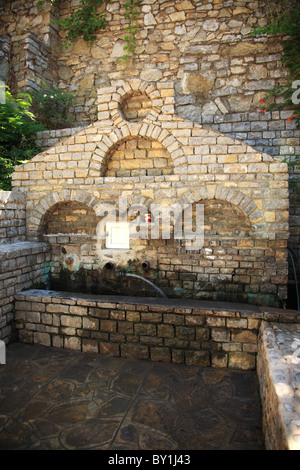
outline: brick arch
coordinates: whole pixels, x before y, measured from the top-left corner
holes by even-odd
[[[174,173],[176,173],[176,168],[187,167],[187,159],[182,148],[182,143],[166,129],[161,128],[158,124],[143,122],[127,122],[123,125],[117,128],[114,128],[108,135],[104,135],[98,144],[91,158],[89,168],[92,172],[97,171],[99,172],[99,176],[102,175],[105,167],[107,158],[111,151],[128,139],[134,139],[143,138],[159,142],[168,152],[172,160],[174,167]]]
[[[94,210],[97,215],[97,209],[100,205],[100,201],[92,195],[82,190],[78,190],[66,189],[64,190],[59,190],[48,193],[38,202],[30,214],[28,221],[28,225],[29,235],[41,235],[40,231],[42,226],[43,220],[48,211],[56,205],[60,203],[69,202],[77,202],[81,203]]]
[[[122,104],[130,98],[137,94],[141,94],[151,101],[151,108],[144,119],[150,121],[155,121],[160,113],[164,103],[164,99],[159,88],[158,88],[156,83],[150,83],[137,78],[124,81],[118,81],[118,85],[110,87],[104,88],[98,90],[98,103],[109,102],[109,114],[115,125],[119,125],[120,122],[127,122],[126,117],[124,117],[122,110]]]
[[[180,198],[181,204],[190,204],[200,202],[202,200],[213,199],[217,199],[231,204],[240,210],[245,215],[248,217],[254,238],[268,238],[268,231],[266,222],[262,213],[254,202],[247,196],[238,190],[218,186],[208,189],[204,187],[192,190],[187,190]]]
[[[155,120],[161,111],[163,103],[162,97],[160,91],[157,87],[156,83],[151,84],[140,79],[131,79],[125,83],[120,86],[117,90],[117,92],[120,97],[118,100],[118,110],[121,117],[125,120],[128,120],[124,116],[124,112],[122,111],[123,105],[127,100],[134,97],[135,95],[140,94],[144,96],[151,101],[151,108],[147,114],[144,118],[151,121]]]

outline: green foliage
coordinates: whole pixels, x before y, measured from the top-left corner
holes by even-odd
[[[43,85],[40,89],[31,92],[33,110],[39,122],[43,124],[48,129],[55,129],[71,127],[73,123],[73,119],[70,115],[69,111],[71,106],[73,105],[74,95],[61,89],[53,87],[52,85]]]
[[[31,98],[29,94],[19,94],[18,98],[14,98],[8,90],[5,93],[5,102],[0,104],[0,190],[11,190],[11,176],[15,166],[31,159],[40,149],[36,148],[35,139],[36,132],[44,129],[44,126],[37,123],[33,114],[29,110],[31,103]]]
[[[125,3],[125,18],[129,19],[129,25],[125,28],[128,33],[123,40],[127,43],[124,47],[124,50],[128,52],[123,57],[124,61],[128,59],[128,55],[134,53],[134,46],[136,43],[135,39],[135,35],[139,32],[139,24],[137,18],[140,14],[139,5],[143,0],[130,0]]]
[[[68,47],[78,38],[82,38],[91,44],[96,37],[97,32],[106,28],[106,13],[98,13],[98,7],[104,3],[109,3],[110,0],[80,0],[80,4],[78,8],[66,18],[57,20],[56,22],[66,34],[66,41],[63,46]],[[124,49],[125,53],[122,59],[127,60],[129,55],[134,52],[135,36],[139,31],[139,26],[137,18],[140,13],[139,5],[141,4],[142,0],[125,0],[124,6],[125,8],[125,18],[129,20],[129,24],[126,28],[127,33],[124,39],[125,43]],[[38,6],[41,7],[45,2],[52,4],[58,3],[59,0],[38,0]]]
[[[258,28],[251,33],[255,36],[265,34],[279,34],[283,35],[281,42],[283,48],[282,63],[287,68],[288,74],[285,83],[276,87],[267,94],[264,100],[266,103],[273,98],[280,98],[275,102],[267,105],[266,110],[280,109],[291,109],[295,113],[288,119],[289,123],[295,117],[297,125],[300,129],[300,103],[297,103],[300,92],[297,93],[296,88],[300,89],[300,83],[296,83],[300,78],[300,4],[290,13],[286,13],[280,16],[265,28]]]
[[[98,12],[98,7],[105,2],[107,3],[110,0],[80,0],[78,8],[66,18],[55,21],[66,34],[66,41],[63,46],[68,47],[78,38],[82,38],[90,43],[96,38],[97,31],[106,27],[106,15]],[[45,2],[53,4],[58,2],[60,0],[38,0],[38,6],[41,7]]]
[[[97,9],[103,2],[103,0],[80,0],[80,7],[68,17],[57,22],[61,27],[63,31],[67,33],[65,46],[67,47],[77,39],[81,37],[90,43],[96,38],[97,31],[106,27],[106,15],[98,13]]]

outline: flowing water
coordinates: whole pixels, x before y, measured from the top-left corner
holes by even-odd
[[[154,284],[150,281],[141,276],[135,274],[125,273],[124,276],[128,277],[132,277],[140,279],[149,284],[163,297],[166,298],[168,298],[164,292]]]

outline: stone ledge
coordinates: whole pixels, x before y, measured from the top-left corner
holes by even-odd
[[[263,412],[263,429],[265,437],[266,448],[270,450],[300,450],[300,329],[300,324],[292,325],[262,322],[260,330],[258,345],[257,371],[260,384],[260,390]]]
[[[248,370],[254,370],[256,366],[258,334],[263,315],[260,308],[253,305],[203,301],[155,298],[147,298],[93,295],[33,289],[15,294],[15,319],[20,341],[40,344],[122,357],[137,357],[155,361],[173,362],[191,365]],[[279,313],[268,312],[268,321],[277,321]],[[294,322],[298,317],[298,312],[293,312]],[[291,322],[291,312],[287,320]]]
[[[0,245],[0,258],[1,260],[22,255],[35,254],[35,253],[49,251],[49,246],[47,243],[31,242],[19,242],[15,243],[7,244]]]

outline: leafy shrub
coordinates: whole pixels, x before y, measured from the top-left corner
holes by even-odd
[[[11,94],[7,88],[5,95],[5,102],[0,104],[0,190],[11,190],[11,176],[14,170],[14,167],[29,160],[37,154],[40,150],[35,143],[36,132],[44,130],[44,126],[37,123],[33,114],[29,110],[31,103],[31,98],[29,94],[24,93],[15,98]]]
[[[37,118],[38,122],[42,123],[47,129],[55,129],[71,127],[73,123],[73,119],[69,112],[70,108],[73,104],[74,96],[70,93],[58,88],[56,88],[50,85],[44,85],[39,90],[31,91],[33,110]]]

